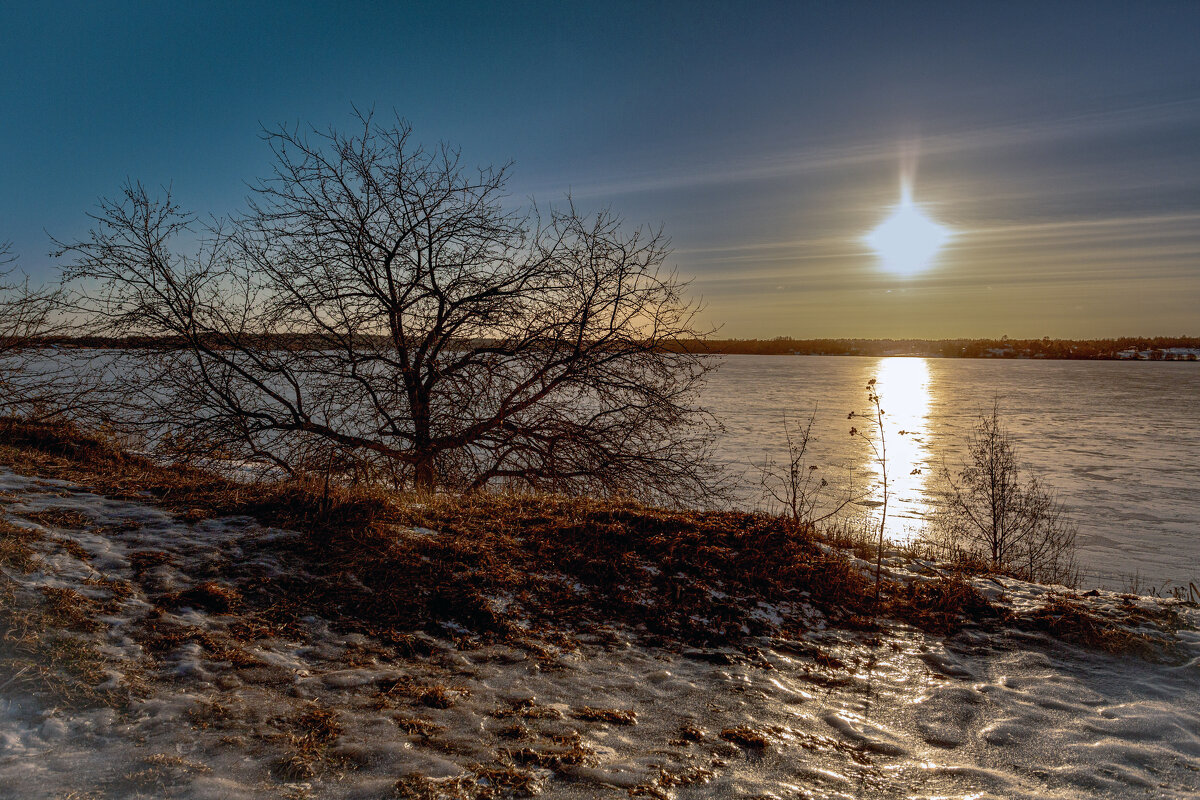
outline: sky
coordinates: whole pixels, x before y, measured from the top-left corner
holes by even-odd
[[[349,129],[354,106],[402,116],[420,141],[456,143],[469,164],[512,163],[511,203],[556,203],[569,193],[585,209],[611,208],[631,225],[661,226],[673,243],[669,261],[703,303],[702,322],[723,338],[818,337],[1098,337],[1200,333],[1200,2],[699,2],[675,3],[253,3],[3,3],[0,9],[0,241],[11,240],[22,269],[48,281],[58,268],[48,237],[80,238],[100,198],[117,195],[126,179],[169,188],[183,206],[204,216],[235,213],[272,161],[261,130],[284,123]],[[919,273],[897,274],[866,240],[900,203],[902,173],[920,212],[951,232],[947,243]]]

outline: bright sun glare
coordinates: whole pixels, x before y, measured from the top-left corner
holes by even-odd
[[[910,275],[927,269],[943,245],[948,241],[952,234],[949,229],[933,221],[913,203],[911,189],[907,184],[902,187],[902,201],[887,219],[865,237],[865,241],[876,251],[885,270],[902,275]]]

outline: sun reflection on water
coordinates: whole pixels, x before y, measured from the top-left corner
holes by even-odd
[[[930,370],[926,359],[915,357],[894,357],[880,359],[873,374],[884,415],[889,496],[885,536],[895,542],[908,542],[920,533],[930,507],[925,495],[931,476],[928,421],[931,405]],[[877,527],[883,495],[880,467],[868,453],[864,453],[864,468],[872,485],[862,503],[864,511],[870,511]]]

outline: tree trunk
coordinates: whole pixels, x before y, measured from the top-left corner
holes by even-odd
[[[414,483],[418,492],[424,494],[431,493],[435,489],[437,480],[434,458],[432,453],[420,454],[414,465]]]

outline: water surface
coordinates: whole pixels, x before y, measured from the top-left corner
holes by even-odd
[[[894,539],[910,538],[922,531],[943,486],[939,478],[943,463],[957,471],[965,452],[965,438],[980,416],[998,402],[1020,459],[1057,490],[1079,526],[1079,557],[1089,582],[1119,588],[1136,579],[1143,588],[1200,581],[1200,499],[1195,492],[1200,474],[1200,364],[1180,362],[1051,361],[790,356],[727,356],[705,390],[704,402],[726,425],[722,451],[728,470],[737,476],[743,503],[758,503],[757,468],[768,457],[784,458],[782,418],[799,424],[816,410],[810,461],[836,481],[851,476],[859,491],[868,491],[865,503],[854,507],[859,515],[878,514],[880,470],[865,442],[848,435],[851,425],[871,431],[860,419],[847,420],[848,412],[868,412],[866,382],[876,377],[885,417],[890,493],[887,534]]]

